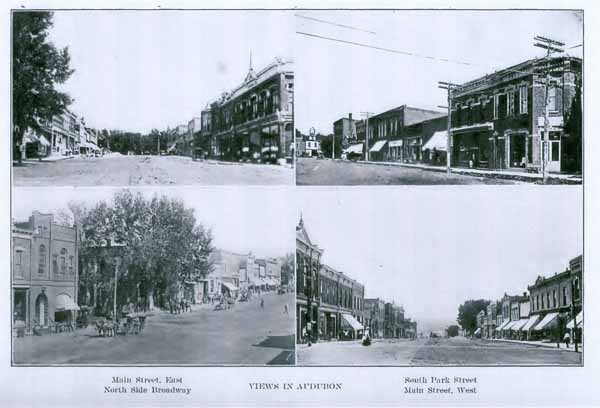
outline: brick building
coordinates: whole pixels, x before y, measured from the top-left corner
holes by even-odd
[[[365,302],[365,311],[369,318],[369,325],[370,333],[373,338],[384,338],[385,316],[385,301],[381,299],[377,298],[368,298],[364,300]]]
[[[297,281],[296,286],[297,298],[297,338],[299,342],[307,338],[314,342],[320,339],[355,339],[363,334],[365,319],[364,286],[341,272],[321,263],[322,250],[312,243],[301,218],[296,230],[296,273]]]
[[[219,99],[210,104],[210,115],[211,123],[210,138],[211,154],[219,158],[228,160],[259,161],[267,162],[290,156],[293,142],[293,93],[294,75],[291,61],[285,61],[278,58],[259,71],[255,72],[250,61],[249,70],[243,82],[230,91],[224,92]]]
[[[530,334],[534,337],[560,337],[570,323],[577,317],[578,327],[583,321],[582,313],[583,281],[582,256],[578,256],[569,262],[569,267],[564,270],[549,277],[539,276],[533,285],[528,287],[530,294],[529,298],[531,315],[538,322],[530,328]]]
[[[368,138],[369,160],[378,161],[402,161],[414,156],[416,160],[420,160],[421,149],[424,137],[420,132],[425,128],[416,124],[432,119],[436,119],[446,116],[441,112],[423,109],[403,105],[368,118]],[[426,129],[442,126],[437,122],[433,122],[433,126],[427,124]],[[425,136],[426,139],[432,136]]]
[[[352,144],[357,144],[357,138],[356,121],[352,117],[352,113],[349,113],[348,117],[343,117],[339,119],[333,123],[333,133],[337,141],[339,137],[342,142],[342,150]]]
[[[75,320],[77,310],[79,262],[78,253],[78,235],[75,228],[53,223],[53,215],[33,212],[28,221],[12,223],[12,296],[13,324],[24,326],[28,332],[47,329],[55,322]]]
[[[538,60],[529,60],[463,84],[453,92],[451,129],[452,141],[452,149],[451,160],[452,166],[494,169],[526,168],[536,171],[540,170],[542,158],[541,152],[545,105],[545,86],[537,81],[543,76]],[[561,171],[562,144],[567,136],[563,131],[565,120],[576,92],[577,80],[581,74],[582,60],[574,57],[558,57],[553,59],[552,65],[559,66],[551,72],[553,82],[548,94],[550,130],[549,158],[548,169],[555,172]]]

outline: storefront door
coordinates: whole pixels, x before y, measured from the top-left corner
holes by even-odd
[[[553,172],[560,172],[561,143],[560,140],[553,140],[549,142],[548,171]]]

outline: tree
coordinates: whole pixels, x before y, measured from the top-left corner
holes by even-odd
[[[326,136],[317,136],[320,138],[320,142],[321,150],[326,158],[332,158],[332,143],[334,136],[333,134]],[[341,135],[335,137],[335,158],[341,158],[341,151],[342,139]]]
[[[576,89],[569,111],[566,116],[565,125],[564,129],[566,136],[564,140],[562,152],[562,166],[564,171],[578,173],[582,173],[582,113],[581,76],[578,74],[575,85]]]
[[[293,285],[294,280],[295,268],[294,269],[295,261],[295,256],[293,253],[289,253],[284,256],[282,260],[281,275],[281,281],[283,285]]]
[[[102,266],[85,269],[92,272],[81,279],[81,293],[95,292],[97,287],[114,288],[114,269],[118,266],[118,293],[117,304],[122,305],[130,302],[147,305],[158,304],[163,307],[171,300],[177,298],[186,284],[197,281],[208,274],[213,269],[208,257],[213,250],[211,232],[201,225],[197,225],[193,210],[186,208],[180,200],[156,196],[150,200],[144,198],[140,193],[134,194],[127,189],[114,195],[112,203],[101,202],[87,212],[83,221],[84,238],[81,253],[82,265],[88,263]],[[101,304],[106,304],[106,297],[112,297],[112,293],[107,291]]]
[[[449,327],[448,325],[447,331],[448,337],[454,337],[458,336],[459,332],[459,326],[455,325],[450,325]]]
[[[458,315],[457,321],[464,330],[470,333],[472,333],[476,330],[477,326],[477,315],[481,310],[485,310],[490,302],[489,300],[480,299],[476,300],[468,300],[463,304],[459,306]]]
[[[46,40],[52,25],[53,14],[49,12],[14,12],[13,17],[13,43],[12,89],[13,95],[13,153],[18,155],[20,164],[24,151],[20,153],[24,135],[27,129],[40,130],[41,126],[40,121],[50,121],[54,116],[62,113],[72,101],[69,95],[59,91],[55,88],[56,84],[64,83],[74,71],[69,67],[70,57],[67,46],[60,50]]]

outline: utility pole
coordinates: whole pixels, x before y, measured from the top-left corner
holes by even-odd
[[[552,53],[562,53],[563,51],[564,43],[540,36],[535,36],[534,39],[536,41],[535,46],[546,50],[546,55],[544,59],[545,65],[545,74],[543,80],[537,82],[543,84],[545,89],[544,108],[544,129],[542,141],[542,167],[543,183],[546,184],[548,177],[549,142],[549,91],[551,78],[550,75],[551,68],[550,57]]]
[[[447,130],[446,153],[446,172],[449,176],[451,172],[451,157],[452,153],[451,148],[452,148],[451,121],[452,99],[452,91],[458,87],[458,85],[452,83],[439,81],[438,84],[438,88],[447,90],[447,107],[439,106],[437,107],[443,108],[447,108]]]
[[[366,129],[365,136],[365,161],[368,162],[369,160],[369,141],[368,143],[369,137],[369,117],[374,114],[371,112],[366,111],[364,112],[360,112],[362,116],[366,118],[366,124],[365,131]]]

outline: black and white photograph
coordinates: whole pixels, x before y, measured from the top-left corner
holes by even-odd
[[[12,97],[13,123],[12,173],[15,186],[236,185],[294,185],[293,154],[293,113],[294,71],[292,57],[293,26],[290,13],[284,11],[152,10],[93,10],[19,11],[12,13]]]
[[[22,365],[294,365],[294,283],[293,229],[287,223],[266,223],[264,219],[291,219],[293,212],[281,193],[240,194],[232,190],[213,191],[209,194],[195,190],[65,189],[20,189],[14,198],[12,236],[13,364]]]
[[[295,13],[297,73],[302,85],[296,106],[297,185],[428,185],[451,184],[582,184],[582,130],[583,12],[567,10],[300,10]]]
[[[500,192],[488,191],[474,195],[477,199],[456,191],[447,191],[441,194],[430,191],[407,195],[397,191],[372,192],[368,201],[364,191],[321,192],[300,198],[300,216],[296,231],[297,365],[339,366],[525,366],[536,365],[569,366],[582,364],[584,330],[583,311],[584,278],[582,256],[583,247],[581,194],[572,196],[570,189],[529,193],[527,202],[519,194],[505,188]],[[329,222],[320,221],[326,213]]]

